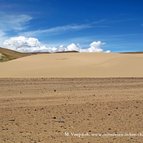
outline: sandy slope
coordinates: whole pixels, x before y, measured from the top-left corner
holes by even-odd
[[[143,75],[143,54],[118,54],[112,53],[108,54],[102,53],[60,53],[56,54],[50,54],[34,55],[22,58],[7,62],[3,63],[0,63],[0,77],[54,77],[142,77]]]
[[[143,78],[113,78],[102,79],[95,78],[87,79],[85,78],[77,79],[72,78],[68,79],[50,79],[40,78],[26,79],[0,79],[0,143],[143,143],[143,136],[137,136],[141,133],[143,134]],[[136,134],[136,136],[109,136],[105,137],[88,136],[80,137],[71,135],[71,133],[98,134],[129,134],[129,133]],[[65,136],[65,132],[69,132],[69,136]]]
[[[3,48],[0,47],[0,62],[2,62],[11,60],[23,57],[31,55],[30,53],[22,53],[15,51],[9,49]]]

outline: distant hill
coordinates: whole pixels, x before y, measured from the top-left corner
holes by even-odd
[[[3,48],[0,47],[0,62],[8,61],[11,60],[19,58],[26,56],[31,55],[30,53],[22,53],[15,51],[9,49]]]
[[[143,52],[139,51],[140,52],[122,52],[119,54],[143,54]]]
[[[54,52],[57,53],[79,53],[79,51],[57,51],[59,52]]]

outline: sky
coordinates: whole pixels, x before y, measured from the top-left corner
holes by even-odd
[[[0,46],[1,46],[21,51],[30,51],[37,50],[46,51],[47,48],[52,51],[63,50],[75,50],[86,51],[87,48],[89,52],[95,51],[100,52],[106,51],[105,52],[113,51],[111,52],[136,51],[143,51],[143,0],[0,0]]]

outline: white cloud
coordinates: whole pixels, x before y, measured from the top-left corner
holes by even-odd
[[[56,35],[66,32],[75,31],[87,29],[95,27],[106,27],[105,25],[101,25],[101,23],[102,23],[106,20],[102,19],[100,20],[88,23],[80,24],[71,24],[58,26],[45,29],[34,30],[32,31],[24,32],[20,33],[21,35],[28,36],[36,36],[38,37],[40,35],[47,34],[52,35]]]
[[[28,15],[23,15],[25,14],[21,15],[16,15],[10,14],[0,13],[0,29],[4,30],[2,31],[18,30],[18,31],[23,30],[26,28],[26,23],[30,21],[32,18],[32,17]]]
[[[21,52],[55,52],[70,51],[87,52],[104,52],[108,53],[111,51],[105,51],[101,48],[104,43],[100,41],[95,41],[91,43],[89,48],[84,49],[80,48],[79,44],[72,43],[66,46],[62,45],[61,45],[57,47],[50,47],[47,45],[41,43],[38,39],[30,37],[31,38],[27,38],[23,36],[18,36],[20,37],[15,37],[9,38],[9,39],[4,41],[3,46],[8,48],[14,50]]]
[[[105,51],[105,53],[112,53],[110,52],[112,51],[109,50]]]
[[[88,51],[91,52],[103,52],[103,49],[100,47],[105,43],[103,43],[100,41],[95,41],[90,44],[90,48],[88,48]]]
[[[47,48],[43,45],[42,46],[38,39],[34,38],[27,38],[23,36],[18,36],[20,37],[13,37],[9,39],[4,41],[3,45],[8,48],[14,50],[21,52],[34,52],[43,51]]]
[[[27,28],[27,25],[26,25],[32,18],[31,16],[27,15],[22,15],[18,14],[18,15],[3,13],[4,12],[0,12],[0,46],[2,46],[3,41],[9,38],[10,35],[8,34],[15,32],[19,32]]]
[[[94,27],[90,24],[75,24],[71,25],[66,25],[54,27],[48,29],[38,30],[27,32],[20,33],[23,35],[28,36],[35,36],[43,34],[47,33],[45,34],[56,35],[61,34],[61,33],[69,31],[75,31],[89,28]]]
[[[8,38],[5,33],[5,31],[4,33],[1,29],[0,31],[0,48],[2,45],[3,41],[7,39]]]
[[[57,50],[59,52],[65,51],[66,47],[64,45],[60,45]]]
[[[80,51],[80,48],[77,44],[73,43],[69,45],[68,45],[66,49],[66,51]]]
[[[93,41],[90,45],[90,47],[86,49],[80,49],[80,52],[107,52],[105,51],[101,48],[102,46],[102,45],[106,44],[100,41]],[[108,52],[109,54],[109,51]]]
[[[1,29],[0,31],[0,37],[6,36],[5,35],[5,34]]]

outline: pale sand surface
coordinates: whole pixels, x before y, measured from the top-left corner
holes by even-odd
[[[133,134],[143,133],[143,78],[72,78],[35,78],[18,78],[1,78],[0,81],[0,143],[143,143],[143,137],[136,136],[120,137],[81,137],[65,136],[65,132],[83,133],[87,133],[90,135],[93,133],[109,133],[113,134],[126,133],[135,133]],[[13,65],[17,64],[19,60],[18,60],[7,63],[8,64],[12,63]],[[88,58],[84,60],[88,62]],[[26,64],[26,57],[24,61]]]
[[[0,77],[143,77],[143,54],[126,54],[108,53],[110,54],[102,53],[60,53],[56,54],[44,54],[28,56],[27,57],[21,58],[7,62],[0,63]]]

